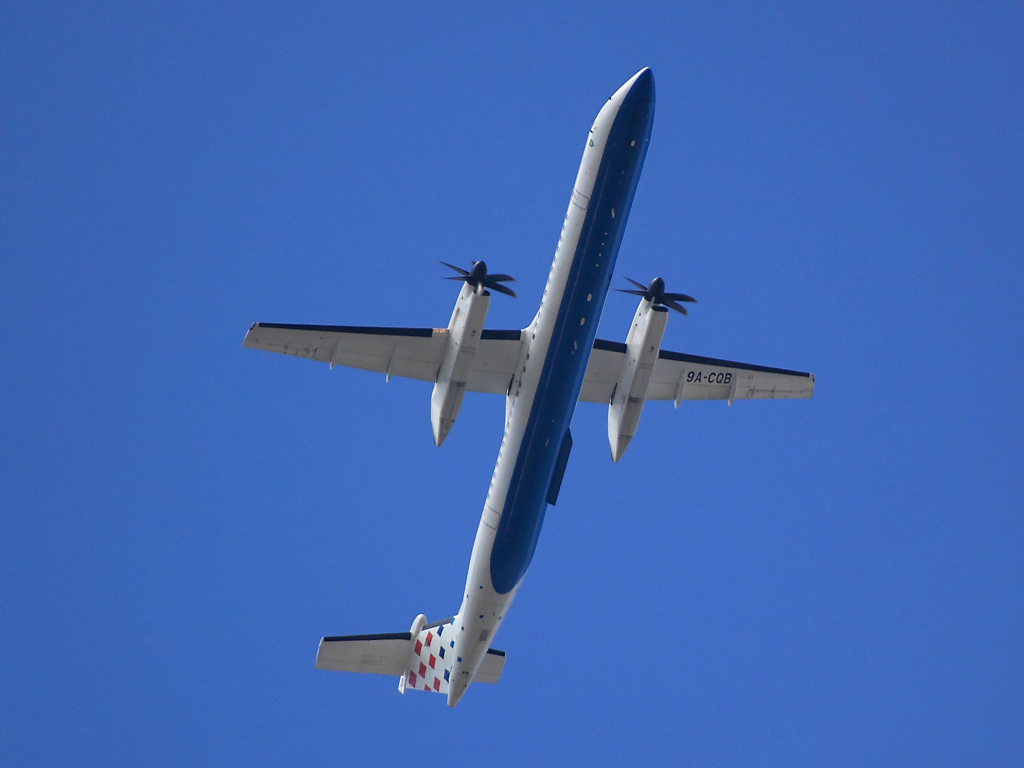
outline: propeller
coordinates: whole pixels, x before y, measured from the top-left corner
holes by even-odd
[[[642,284],[627,277],[627,281],[633,284],[639,290],[629,289],[615,289],[621,292],[644,297],[648,301],[655,305],[663,305],[688,316],[688,311],[678,302],[692,302],[696,303],[696,299],[687,295],[679,293],[666,293],[664,280],[656,276],[647,287]]]
[[[505,274],[498,274],[488,275],[485,261],[474,261],[471,269],[467,270],[443,261],[440,263],[460,274],[454,276],[450,276],[444,279],[463,281],[475,287],[478,292],[482,289],[491,289],[515,298],[516,292],[500,283],[516,280],[512,276]]]

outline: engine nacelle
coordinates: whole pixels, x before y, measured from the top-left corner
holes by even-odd
[[[456,302],[448,327],[448,347],[439,369],[431,399],[431,419],[434,441],[437,446],[441,445],[454,423],[460,409],[468,376],[479,342],[490,299],[489,293],[465,282]]]
[[[644,299],[640,302],[627,338],[625,359],[609,405],[608,418],[608,432],[612,458],[618,462],[636,431],[654,366],[657,361],[668,316],[667,308]]]

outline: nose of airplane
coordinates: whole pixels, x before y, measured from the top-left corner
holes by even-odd
[[[654,86],[653,73],[649,67],[645,67],[633,76],[629,95],[640,100],[649,100],[653,97]]]
[[[620,97],[622,103],[629,102],[652,101],[654,93],[654,83],[652,70],[646,66],[638,72],[621,87],[616,95]]]
[[[638,72],[628,80],[610,97],[607,108],[616,111],[627,105],[636,106],[644,102],[653,104],[654,96],[654,88],[653,73],[649,67],[645,67]]]
[[[649,139],[654,110],[654,82],[652,70],[646,66],[638,72],[624,84],[617,95],[621,94],[621,99],[618,110],[618,115],[629,115],[629,119],[634,125],[631,133],[644,135]],[[641,123],[646,123],[646,127],[642,127]]]

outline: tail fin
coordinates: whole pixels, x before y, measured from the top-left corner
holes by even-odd
[[[427,626],[425,616],[419,615],[412,628],[415,634],[410,662],[399,682],[399,690],[404,693],[407,687],[417,690],[430,691],[447,694],[454,654],[455,634],[453,626],[454,619],[447,619]]]
[[[316,660],[316,669],[380,674],[400,676],[399,691],[404,693],[407,688],[447,694],[454,656],[455,632],[452,618],[429,624],[421,613],[414,621],[410,632],[385,634],[323,637],[320,642]],[[505,652],[489,649],[473,681],[495,683],[500,679],[505,659]]]

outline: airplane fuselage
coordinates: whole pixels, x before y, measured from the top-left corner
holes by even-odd
[[[526,331],[522,355],[508,393],[505,430],[474,544],[462,605],[456,618],[455,659],[447,704],[454,707],[465,691],[498,630],[532,560],[548,503],[554,501],[571,444],[569,429],[608,290],[623,233],[646,154],[653,121],[654,103],[653,76],[645,68],[619,89],[603,107],[591,128],[540,307]]]

